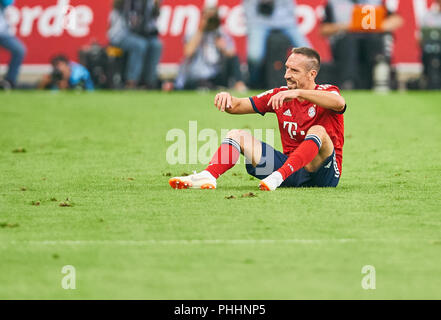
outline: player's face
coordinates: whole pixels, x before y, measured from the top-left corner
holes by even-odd
[[[287,85],[289,89],[298,89],[309,88],[311,79],[311,71],[307,69],[308,63],[308,58],[301,54],[291,54],[288,58],[285,65],[286,69],[285,76],[285,80],[287,81]]]

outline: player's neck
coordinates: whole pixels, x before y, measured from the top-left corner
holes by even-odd
[[[315,90],[316,86],[316,84],[314,81],[312,82],[304,87],[304,88],[301,89],[305,90]],[[299,102],[304,102],[305,100],[306,99],[298,98],[297,98]]]
[[[307,90],[315,90],[316,86],[317,86],[315,82],[314,81],[310,83],[309,83],[303,87],[301,88],[298,89]]]
[[[312,81],[307,87],[307,88],[304,89],[309,90],[315,90],[316,86],[317,86],[315,82],[316,81]]]

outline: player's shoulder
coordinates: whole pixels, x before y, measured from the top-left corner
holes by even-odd
[[[331,84],[320,84],[316,86],[316,90],[330,90],[334,89],[341,90],[338,87],[338,86]]]
[[[283,91],[288,90],[288,88],[287,86],[283,86],[281,87],[275,88],[265,91],[261,93],[256,96],[257,98],[261,98],[265,96],[271,96],[277,94],[279,92]]]
[[[340,90],[338,86],[331,84],[321,84],[316,86],[316,90],[321,90],[326,91],[333,92],[339,95],[340,95]]]

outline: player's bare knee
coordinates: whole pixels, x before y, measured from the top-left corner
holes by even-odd
[[[245,131],[240,129],[232,129],[227,133],[226,138],[229,138],[234,140],[237,142],[243,147],[244,141],[246,137],[248,134],[249,133]]]
[[[323,126],[319,125],[314,125],[307,131],[307,135],[312,134],[316,135],[317,136],[322,140],[325,140],[328,135],[325,128]]]
[[[238,129],[233,129],[227,132],[229,133],[226,134],[226,138],[230,138],[236,140],[240,135],[239,131],[241,130]]]
[[[320,148],[319,152],[322,156],[326,156],[327,157],[333,150],[333,143],[326,130],[323,126],[319,125],[313,125],[307,132],[307,136],[311,135],[315,136],[319,138],[319,142]]]

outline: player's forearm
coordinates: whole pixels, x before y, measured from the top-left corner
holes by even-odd
[[[232,97],[234,96],[230,97],[232,98],[231,103],[231,107],[225,109],[226,112],[232,114],[240,114],[241,105],[242,101],[243,98]]]
[[[315,90],[305,90],[299,89],[299,98],[307,100],[315,104],[327,109],[331,109],[338,112],[343,110],[346,104],[345,99],[341,96],[332,92]]]
[[[231,96],[231,94],[227,92],[221,92],[216,95],[214,99],[214,103],[215,107],[217,107],[219,111],[226,112],[232,114],[246,114],[255,112],[253,108],[252,104],[249,98],[238,98]]]

